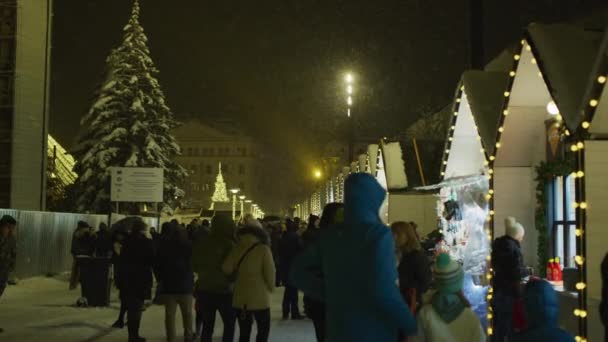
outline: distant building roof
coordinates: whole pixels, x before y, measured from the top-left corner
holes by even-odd
[[[52,171],[56,177],[58,177],[64,187],[73,184],[77,178],[77,174],[73,170],[75,164],[75,160],[49,133],[47,136],[47,154],[51,161],[54,162],[54,167]]]

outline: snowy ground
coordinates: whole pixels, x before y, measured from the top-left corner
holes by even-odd
[[[51,278],[35,278],[23,280],[17,286],[9,286],[0,301],[0,326],[6,331],[0,335],[0,341],[6,342],[17,341],[71,342],[90,341],[127,341],[127,329],[119,330],[109,328],[118,315],[118,305],[114,292],[111,307],[102,309],[92,308],[83,309],[73,306],[80,291],[69,291],[67,281],[63,279]],[[283,342],[295,342],[314,341],[314,334],[311,321],[280,321],[282,290],[278,290],[273,297],[272,315],[273,319],[270,337],[270,341]],[[152,306],[144,312],[142,324],[142,335],[150,341],[164,341],[164,311],[162,306]],[[218,314],[214,341],[220,341],[221,321]],[[181,332],[181,319],[178,313],[177,323],[178,332]]]

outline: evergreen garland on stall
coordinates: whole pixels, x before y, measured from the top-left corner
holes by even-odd
[[[574,164],[572,158],[564,158],[566,159],[546,162],[542,161],[539,165],[535,167],[536,171],[536,198],[537,204],[535,214],[535,226],[538,232],[538,244],[537,248],[538,264],[538,270],[541,277],[546,277],[546,268],[549,258],[548,252],[549,242],[549,228],[547,224],[548,208],[548,199],[547,188],[557,176],[566,176],[573,172],[574,168]]]
[[[107,59],[107,76],[100,89],[93,104],[82,120],[83,131],[73,152],[77,161],[73,170],[79,175],[75,184],[76,198],[76,209],[81,212],[107,213],[111,210],[110,195],[110,167],[143,167],[162,168],[164,172],[164,199],[163,210],[170,211],[176,199],[184,195],[179,186],[187,174],[185,170],[174,161],[174,157],[180,154],[180,148],[170,131],[177,126],[170,109],[166,104],[164,94],[156,77],[158,72],[150,56],[145,33],[139,22],[139,2],[135,0],[130,20],[124,28],[123,40],[120,46],[112,51]],[[136,214],[139,210],[137,204],[129,204],[122,207],[129,213]]]

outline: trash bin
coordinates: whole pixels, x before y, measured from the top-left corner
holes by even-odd
[[[103,258],[80,256],[76,258],[80,269],[80,278],[82,297],[87,298],[87,306],[100,307],[109,306],[111,286],[110,279],[110,258]]]

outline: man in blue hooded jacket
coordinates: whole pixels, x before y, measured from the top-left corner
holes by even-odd
[[[558,297],[551,284],[543,280],[535,279],[528,282],[525,287],[524,294],[524,306],[527,322],[527,326],[526,330],[519,334],[514,336],[513,342],[536,342],[541,341],[564,342],[575,342],[574,337],[564,330],[560,329],[558,325],[559,309]]]
[[[291,278],[294,284],[310,297],[325,301],[327,307],[328,341],[337,342],[345,341],[354,342],[396,342],[399,330],[406,336],[416,335],[416,322],[402,298],[396,284],[397,279],[394,241],[390,229],[379,219],[379,210],[386,196],[385,191],[370,174],[358,173],[348,177],[345,183],[344,221],[323,233],[320,240],[309,247],[296,259],[292,267]]]

